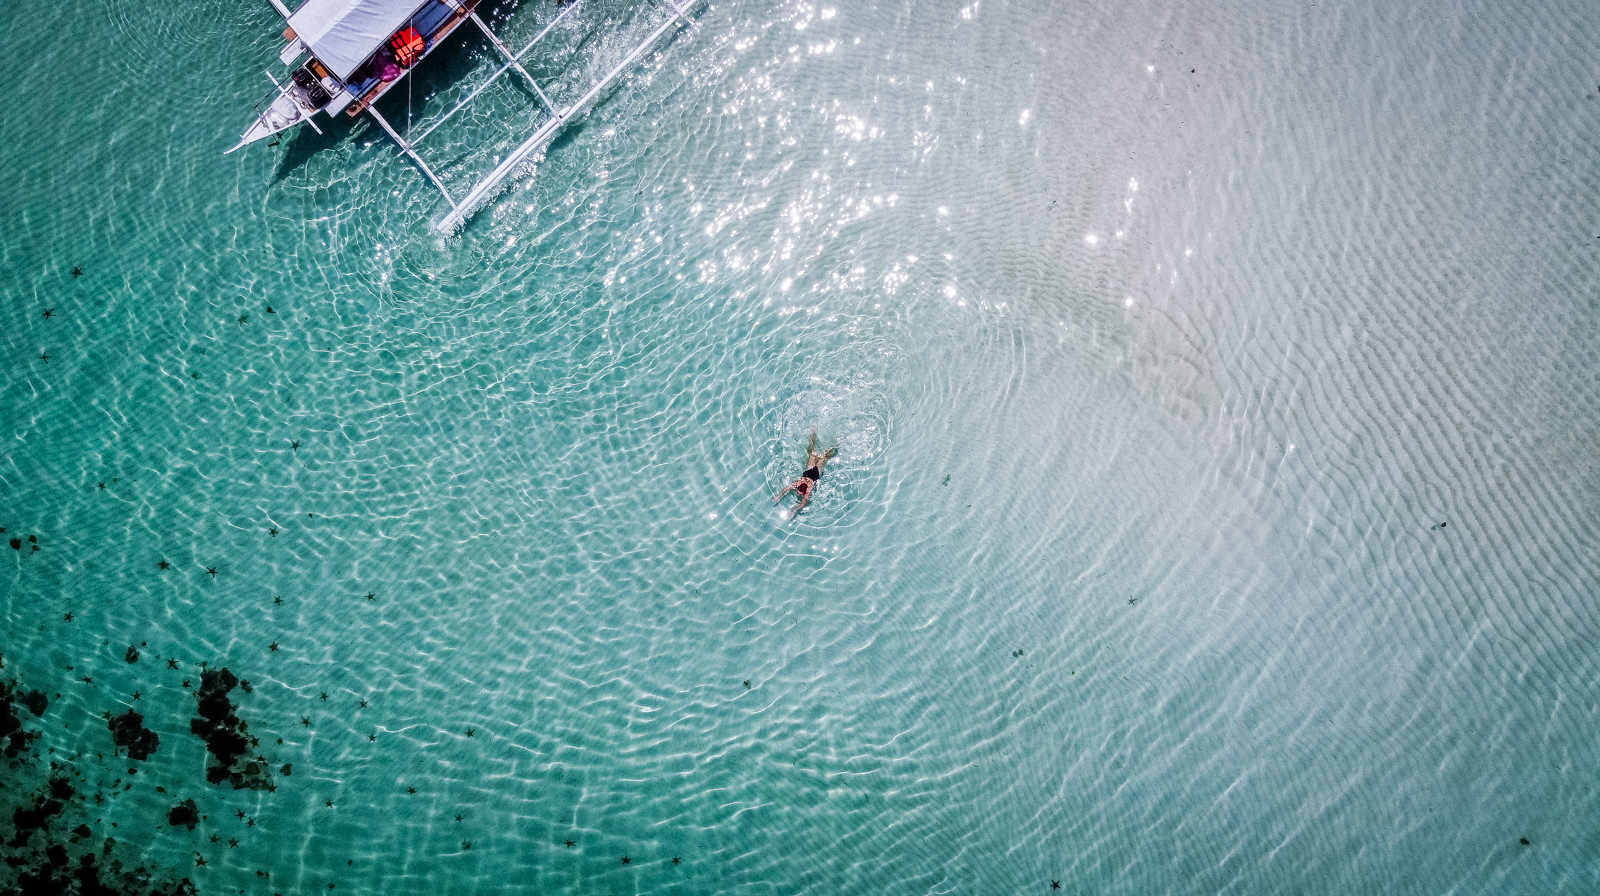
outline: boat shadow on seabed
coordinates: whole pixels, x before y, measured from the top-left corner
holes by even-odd
[[[305,165],[316,154],[326,150],[347,138],[355,121],[346,119],[341,116],[322,126],[321,133],[307,128],[297,129],[291,136],[279,135],[276,139],[288,145],[275,170],[269,182],[274,187],[284,181]]]

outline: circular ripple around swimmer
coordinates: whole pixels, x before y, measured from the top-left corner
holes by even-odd
[[[815,373],[778,395],[764,414],[769,458],[765,469],[771,479],[784,483],[791,481],[804,465],[806,446],[813,431],[822,451],[836,446],[838,454],[826,464],[824,478],[819,482],[806,509],[817,514],[827,507],[827,515],[841,525],[856,525],[868,520],[851,521],[852,511],[865,497],[860,493],[870,473],[890,442],[894,413],[885,380],[860,371],[855,376]],[[827,358],[818,359],[817,369],[842,369],[829,367]]]
[[[893,436],[893,383],[897,352],[892,343],[882,336],[839,347],[801,348],[813,339],[775,320],[759,325],[795,348],[792,363],[766,366],[753,357],[762,345],[776,344],[772,337],[715,350],[725,355],[718,365],[730,375],[720,387],[704,391],[698,414],[713,420],[733,438],[718,458],[733,467],[733,486],[710,466],[703,469],[714,476],[691,486],[701,493],[719,495],[717,512],[730,520],[721,530],[737,544],[746,540],[741,529],[779,524],[779,531],[796,536],[822,528],[836,534],[880,517],[884,510],[881,460]],[[771,497],[804,469],[808,439],[814,430],[820,448],[838,447],[802,516],[790,521],[787,514],[796,501],[792,495],[776,508]]]

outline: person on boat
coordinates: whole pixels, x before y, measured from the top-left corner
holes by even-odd
[[[788,484],[773,499],[774,505],[791,491],[799,495],[799,503],[791,514],[792,518],[806,505],[813,490],[819,480],[824,464],[837,454],[838,448],[837,442],[824,452],[818,450],[816,435],[814,429],[810,434],[807,452],[807,466],[801,476]]]

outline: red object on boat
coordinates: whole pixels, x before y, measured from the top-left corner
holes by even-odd
[[[424,39],[414,27],[408,26],[398,32],[391,38],[390,43],[395,59],[402,67],[409,68],[419,59],[425,47]]]

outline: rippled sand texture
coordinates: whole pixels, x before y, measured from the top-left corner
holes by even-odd
[[[19,21],[11,111],[0,121],[2,526],[40,547],[0,548],[5,678],[52,693],[38,746],[114,798],[71,811],[210,893],[979,893],[1408,893],[1584,893],[1600,891],[1600,512],[1600,226],[1593,213],[1600,172],[1600,29],[1588,4],[1172,4],[716,2],[456,237],[436,237],[437,196],[366,120],[226,156],[278,44],[269,5],[208,0],[197,10],[115,0],[102,16]],[[270,793],[206,785],[204,746],[188,732],[202,662],[252,681],[237,707],[278,776]],[[510,83],[485,109],[429,138],[454,184],[514,145],[531,98]],[[464,38],[414,85],[412,115],[437,111],[495,65],[484,43]],[[602,0],[583,11],[609,35],[539,64],[605,67],[651,16]],[[769,500],[800,469],[810,429],[840,447],[807,511],[791,522]],[[116,758],[102,714],[137,707],[162,746],[144,763]],[[554,7],[532,2],[490,11],[512,36],[532,34]],[[193,832],[163,822],[182,797],[207,816]],[[12,802],[41,785],[43,759],[1,791]]]

